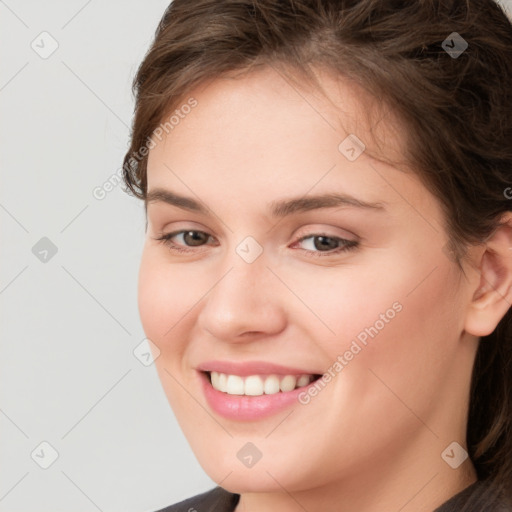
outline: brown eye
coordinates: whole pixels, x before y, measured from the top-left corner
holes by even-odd
[[[184,253],[189,252],[193,252],[193,248],[205,245],[212,236],[204,232],[195,230],[182,230],[179,231],[163,234],[159,237],[155,239],[165,245],[172,251]],[[182,237],[181,241],[177,238]],[[174,238],[178,243],[173,240]]]
[[[199,246],[203,243],[207,241],[209,237],[206,233],[198,231],[186,231],[182,232],[184,241],[186,245],[193,246]]]
[[[315,257],[320,256],[327,256],[336,254],[354,249],[358,246],[358,242],[354,240],[349,240],[338,237],[326,235],[327,234],[313,234],[301,238],[295,244],[302,244],[306,255]]]
[[[313,244],[315,248],[321,251],[326,250],[332,250],[337,249],[339,244],[338,240],[332,237],[322,236],[316,236],[312,238],[315,240]]]

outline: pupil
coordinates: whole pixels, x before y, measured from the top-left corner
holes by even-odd
[[[315,238],[315,242],[314,244],[316,249],[320,249],[318,250],[325,249],[327,246],[327,249],[335,249],[337,245],[337,241],[329,237],[322,236],[318,236],[316,237]],[[324,245],[316,243],[316,240],[321,240]],[[325,241],[329,241],[330,239],[331,243],[329,244],[330,243],[325,244]]]
[[[201,244],[204,240],[203,239],[203,233],[201,233],[193,231],[189,231],[189,232],[184,233],[184,239],[188,246],[189,245],[196,246]],[[190,239],[187,238],[190,237]]]

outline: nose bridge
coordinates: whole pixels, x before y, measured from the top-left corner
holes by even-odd
[[[234,299],[243,301],[245,303],[256,302],[260,296],[265,296],[265,291],[264,286],[268,284],[268,275],[270,272],[267,267],[269,263],[268,256],[263,247],[256,239],[251,236],[247,236],[235,246],[229,248],[223,258],[224,277],[218,283],[212,291],[215,292],[216,300],[224,298],[228,300]]]
[[[282,328],[284,316],[272,282],[273,275],[267,267],[268,262],[263,252],[263,248],[259,249],[252,240],[244,240],[232,251],[230,257],[225,255],[223,269],[215,283],[206,297],[199,318],[202,327],[216,337],[226,340],[234,339],[245,332],[270,331]]]
[[[246,308],[250,309],[263,301],[268,294],[268,275],[270,272],[266,267],[266,262],[262,255],[252,262],[248,262],[236,253],[226,259],[223,276],[212,289],[207,302],[240,312]]]

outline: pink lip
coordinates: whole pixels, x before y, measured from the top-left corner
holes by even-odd
[[[206,400],[211,409],[218,414],[228,419],[238,421],[253,421],[265,418],[281,411],[293,405],[299,406],[298,396],[309,388],[308,387],[314,385],[314,381],[306,386],[287,392],[279,392],[275,394],[258,396],[232,395],[214,389],[211,384],[208,375],[201,370],[198,373]],[[287,369],[287,374],[294,374],[294,372],[288,373],[290,369]],[[298,374],[304,374],[305,372],[299,371]]]
[[[217,361],[207,361],[197,366],[197,370],[205,372],[218,371],[216,372],[241,376],[258,375],[268,375],[272,374],[281,375],[321,374],[323,372],[313,372],[310,370],[297,368],[287,367],[263,361],[243,362]]]

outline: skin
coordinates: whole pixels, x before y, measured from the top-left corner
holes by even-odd
[[[139,309],[145,333],[159,351],[155,364],[169,402],[200,464],[212,479],[228,490],[242,495],[236,511],[338,511],[381,512],[385,510],[429,512],[477,479],[470,458],[453,470],[440,455],[454,440],[464,447],[470,379],[479,337],[492,332],[510,305],[511,269],[507,253],[511,237],[504,227],[484,245],[471,247],[465,277],[443,249],[448,241],[440,205],[414,174],[373,159],[379,148],[389,157],[403,156],[405,142],[391,113],[383,111],[370,123],[369,98],[357,86],[316,70],[328,98],[306,85],[300,89],[271,67],[235,79],[222,77],[189,92],[199,104],[150,150],[148,165],[148,192],[160,187],[199,200],[210,209],[210,216],[156,201],[147,203],[147,228],[139,275]],[[203,394],[195,367],[206,360],[262,361],[326,372],[362,330],[373,325],[396,301],[403,307],[308,405],[297,404],[268,418],[252,421],[227,420],[210,409]],[[346,206],[295,213],[281,220],[270,217],[270,201],[335,191],[384,206],[385,211]],[[314,235],[322,234],[360,242],[356,249],[326,256],[314,243]],[[177,245],[191,250],[188,254],[173,252],[155,237],[180,229],[207,232],[201,246],[180,234],[171,239]],[[366,150],[352,163],[337,148],[350,132],[366,143]],[[235,250],[246,236],[254,237],[264,251],[253,263],[246,263]],[[249,469],[236,457],[245,442],[252,442],[262,454],[261,460]]]

